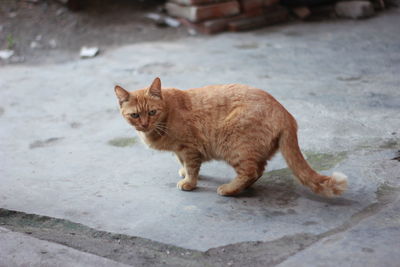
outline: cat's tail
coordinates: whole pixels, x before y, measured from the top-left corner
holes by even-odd
[[[309,187],[313,191],[318,194],[330,197],[342,194],[347,188],[347,176],[339,172],[335,172],[330,176],[325,176],[318,173],[312,169],[304,158],[299,148],[297,136],[297,128],[294,123],[294,126],[282,132],[279,142],[280,150],[290,168],[302,184]]]

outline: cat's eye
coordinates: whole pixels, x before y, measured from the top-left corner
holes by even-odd
[[[151,116],[154,116],[156,114],[156,110],[152,110],[147,113]]]
[[[130,114],[131,117],[134,118],[139,118],[139,113],[134,113]]]

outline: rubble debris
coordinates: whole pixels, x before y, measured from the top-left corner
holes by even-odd
[[[347,18],[356,19],[366,18],[371,16],[374,15],[374,9],[372,3],[368,1],[347,1],[345,2],[340,2],[336,3],[335,7],[335,11],[338,16],[341,17]]]
[[[83,58],[91,58],[96,56],[99,52],[99,48],[97,47],[89,47],[83,46],[80,51],[80,57]]]
[[[287,9],[279,4],[279,0],[228,0],[224,1],[214,0],[169,0],[166,4],[166,9],[169,14],[176,17],[186,26],[194,31],[209,34],[213,34],[225,31],[240,31],[252,29],[287,21],[289,17]]]
[[[0,59],[5,60],[9,59],[11,57],[14,55],[14,51],[12,50],[6,49],[4,50],[0,50]]]
[[[287,22],[290,18],[288,8],[293,16],[303,20],[317,20],[327,18],[331,18],[342,17],[355,19],[368,17],[374,15],[374,8],[377,10],[385,8],[385,2],[392,0],[351,0],[343,2],[339,2],[335,4],[336,0],[167,0],[165,7],[168,14],[178,19],[179,21],[190,29],[192,33],[197,32],[208,34],[213,34],[225,31],[237,31],[253,29],[273,24]],[[161,20],[161,17],[157,16],[152,20]]]

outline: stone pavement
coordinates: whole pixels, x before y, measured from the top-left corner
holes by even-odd
[[[284,266],[397,266],[399,259],[400,227],[398,197],[400,182],[400,162],[393,160],[400,146],[400,74],[400,59],[399,10],[395,9],[371,19],[362,21],[331,21],[320,23],[286,25],[243,34],[225,34],[212,37],[195,37],[168,43],[162,42],[138,44],[104,52],[96,58],[55,65],[3,67],[0,71],[0,222],[2,227],[18,232],[31,231],[33,238],[2,229],[0,247],[7,254],[0,254],[0,266],[20,266],[24,263],[6,255],[29,257],[33,264],[45,258],[44,265],[53,263],[30,245],[18,244],[14,240],[51,247],[55,262],[65,262],[68,258],[87,265],[108,264],[98,256],[115,260],[111,263],[187,266],[216,265],[246,265],[263,266],[280,264]],[[178,165],[172,154],[147,149],[139,141],[134,132],[119,115],[112,86],[119,84],[131,90],[147,86],[155,76],[160,76],[164,85],[183,89],[217,83],[245,83],[264,89],[277,98],[298,120],[300,146],[312,166],[326,175],[339,170],[349,176],[349,190],[341,197],[328,199],[314,195],[295,181],[279,155],[271,161],[263,178],[239,197],[232,198],[217,196],[216,187],[234,177],[233,169],[221,162],[208,163],[202,168],[199,188],[191,193],[176,190]],[[123,255],[107,250],[106,244],[131,249]],[[73,237],[66,237],[66,228],[75,230]],[[60,243],[84,252],[60,247],[55,243]],[[101,247],[90,245],[103,240]],[[90,232],[85,240],[79,238]],[[135,238],[136,245],[132,245],[131,238]],[[123,245],[114,240],[125,240]],[[68,255],[59,255],[61,250]]]

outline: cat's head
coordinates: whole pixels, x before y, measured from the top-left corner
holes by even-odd
[[[115,86],[115,92],[119,101],[121,113],[126,120],[139,131],[146,132],[151,132],[159,126],[166,114],[166,106],[162,95],[161,86],[161,82],[159,78],[155,78],[151,86],[147,88],[129,92],[119,86]]]

